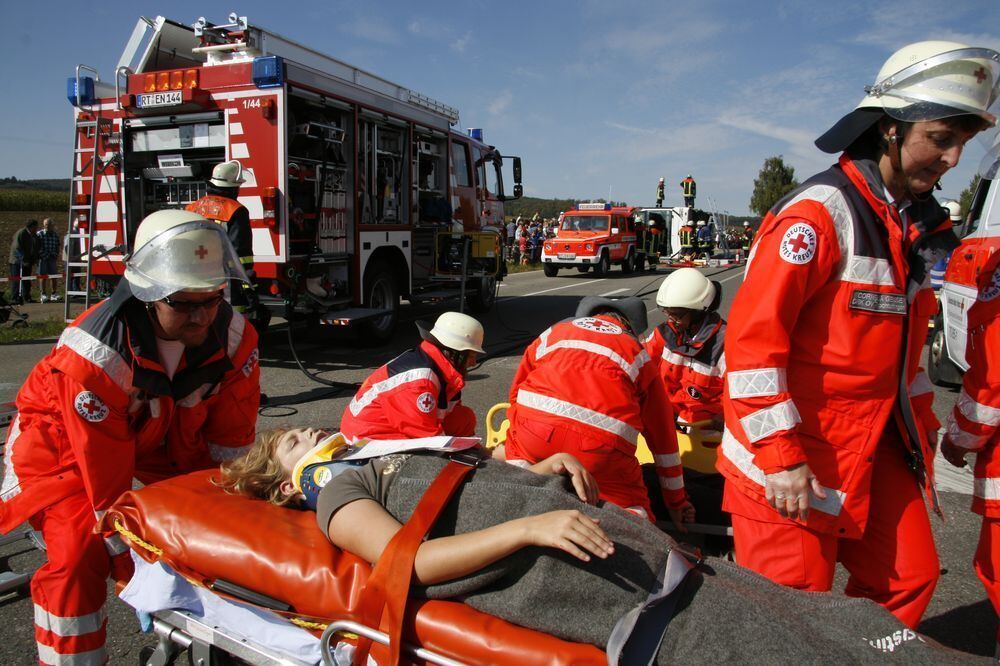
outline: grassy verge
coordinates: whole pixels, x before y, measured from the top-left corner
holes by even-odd
[[[522,265],[518,264],[508,264],[507,269],[508,274],[522,273],[541,270],[542,264],[537,264]]]
[[[48,318],[43,320],[33,321],[29,320],[23,323],[19,323],[14,327],[11,320],[0,326],[0,344],[8,344],[28,341],[41,338],[58,336],[67,325],[60,319]]]

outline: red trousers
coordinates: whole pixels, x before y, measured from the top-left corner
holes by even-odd
[[[598,484],[600,499],[624,508],[640,507],[651,520],[653,515],[642,476],[641,467],[635,455],[618,449],[605,438],[589,437],[555,423],[536,418],[524,418],[517,414],[511,423],[505,445],[506,457],[511,460],[518,459],[536,463],[557,453],[567,453],[576,457],[593,476]]]
[[[909,627],[916,628],[931,598],[939,576],[940,568],[926,507],[915,477],[906,467],[901,449],[881,443],[876,454],[870,491],[869,516],[863,536],[859,539],[847,539],[807,529],[799,523],[781,518],[772,508],[764,507],[727,483],[723,508],[731,513],[737,562],[780,584],[808,591],[831,591],[836,562],[841,562],[850,574],[845,590],[848,596],[870,598],[883,606]]]
[[[31,592],[35,607],[34,617],[36,642],[41,664],[67,663],[100,665],[106,662],[105,642],[107,618],[105,610],[106,580],[110,572],[111,560],[100,535],[92,533],[96,522],[91,503],[81,491],[56,503],[33,517],[30,522],[34,528],[42,532],[47,548],[47,561],[34,575],[31,581]]]
[[[1000,617],[1000,519],[984,517],[982,524],[978,546],[974,558],[974,567],[977,575],[986,589],[986,593],[992,604],[996,614]],[[1000,631],[997,638],[1000,639]]]

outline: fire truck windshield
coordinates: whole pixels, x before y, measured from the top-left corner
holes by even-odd
[[[610,216],[605,215],[599,216],[584,216],[566,215],[563,220],[560,229],[564,231],[607,231],[610,221]]]

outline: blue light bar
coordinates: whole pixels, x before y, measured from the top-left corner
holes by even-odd
[[[284,80],[284,72],[283,59],[279,56],[261,56],[254,59],[252,65],[252,79],[255,86],[262,89],[267,88],[282,87]]]
[[[469,128],[468,133],[471,138],[477,141],[483,142],[483,136],[484,136],[482,128]]]
[[[67,98],[72,106],[91,105],[95,103],[94,79],[89,77],[83,77],[79,79],[82,90],[78,96],[77,87],[77,80],[74,76],[67,79]]]

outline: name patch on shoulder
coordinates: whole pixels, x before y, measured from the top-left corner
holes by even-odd
[[[887,293],[857,289],[852,292],[849,308],[853,309],[885,314],[902,315],[907,314],[907,303],[906,298],[903,294]]]

